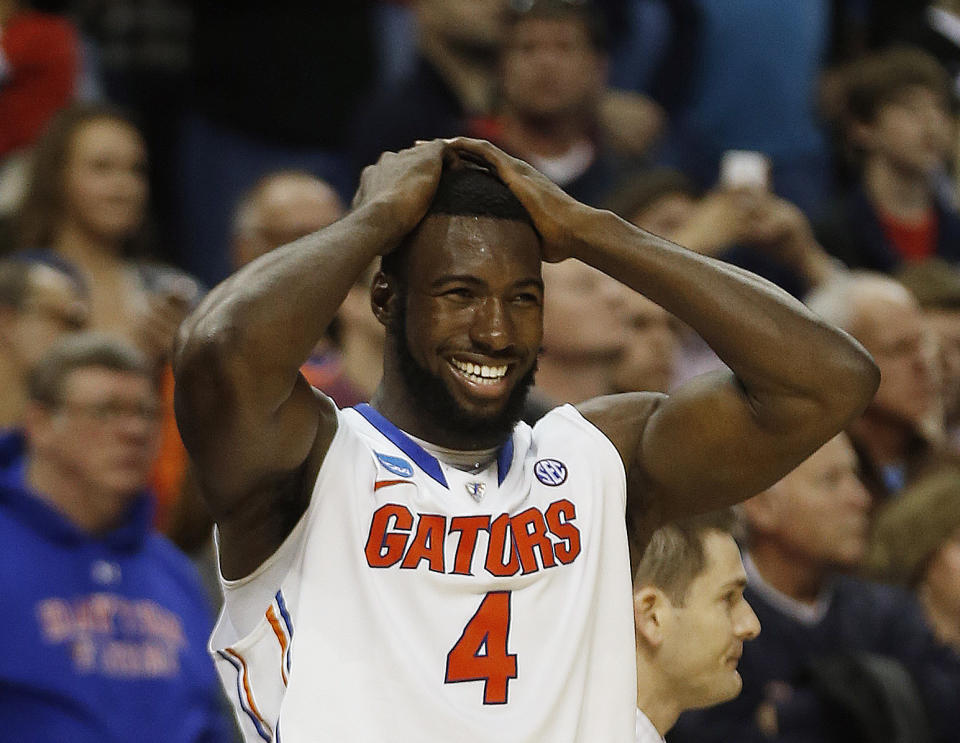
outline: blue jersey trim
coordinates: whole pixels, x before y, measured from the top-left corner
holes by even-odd
[[[237,693],[241,707],[253,724],[260,737],[268,743],[272,743],[272,738],[266,730],[259,720],[245,702],[242,684],[243,669],[239,663],[226,652],[218,650],[218,654],[233,666],[237,672]]]
[[[293,629],[291,620],[283,597],[282,590],[278,590],[276,596],[277,604],[286,627],[290,640],[287,646],[285,663],[288,674],[291,669],[291,653]]]
[[[497,460],[498,468],[498,486],[503,484],[511,466],[514,452],[513,439],[511,435],[504,444],[499,451]]]
[[[441,467],[437,459],[427,452],[407,435],[367,403],[360,403],[353,408],[416,463],[425,473],[444,487],[449,488]],[[514,456],[514,445],[512,435],[500,449],[497,456],[498,472],[498,485],[502,485],[508,474]]]
[[[427,452],[402,431],[367,403],[361,403],[354,408],[359,413],[419,466],[430,477],[446,488],[449,487],[438,460]]]

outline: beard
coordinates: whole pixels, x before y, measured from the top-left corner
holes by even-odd
[[[527,371],[510,392],[506,402],[499,412],[488,415],[478,415],[464,409],[453,396],[443,379],[427,370],[413,357],[407,341],[405,297],[400,296],[398,304],[399,309],[388,329],[389,342],[394,344],[399,368],[404,384],[422,413],[435,425],[443,429],[469,432],[476,441],[489,442],[502,442],[510,436],[517,422],[521,419],[527,396],[535,380],[536,363]]]

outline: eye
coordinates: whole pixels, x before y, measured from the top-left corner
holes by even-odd
[[[532,292],[524,292],[515,296],[513,302],[524,305],[540,305],[540,297],[536,294]]]
[[[722,598],[723,602],[731,609],[737,605],[742,597],[742,593],[737,590],[731,590],[723,595]]]
[[[474,296],[472,291],[465,287],[454,287],[443,292],[443,296],[458,299],[469,299]]]

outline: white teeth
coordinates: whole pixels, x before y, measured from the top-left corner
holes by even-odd
[[[450,361],[457,369],[485,383],[492,383],[504,377],[508,369],[507,365],[493,367],[484,365],[478,365],[471,362],[465,362],[454,359]]]

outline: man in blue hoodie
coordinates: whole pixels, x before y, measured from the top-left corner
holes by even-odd
[[[4,740],[28,741],[210,743],[229,740],[214,669],[204,649],[211,624],[207,602],[189,561],[150,528],[153,504],[144,487],[156,448],[159,410],[156,384],[141,356],[122,341],[84,332],[57,343],[31,373],[24,429],[0,437],[0,589],[5,600],[4,632],[0,636],[0,724]]]

